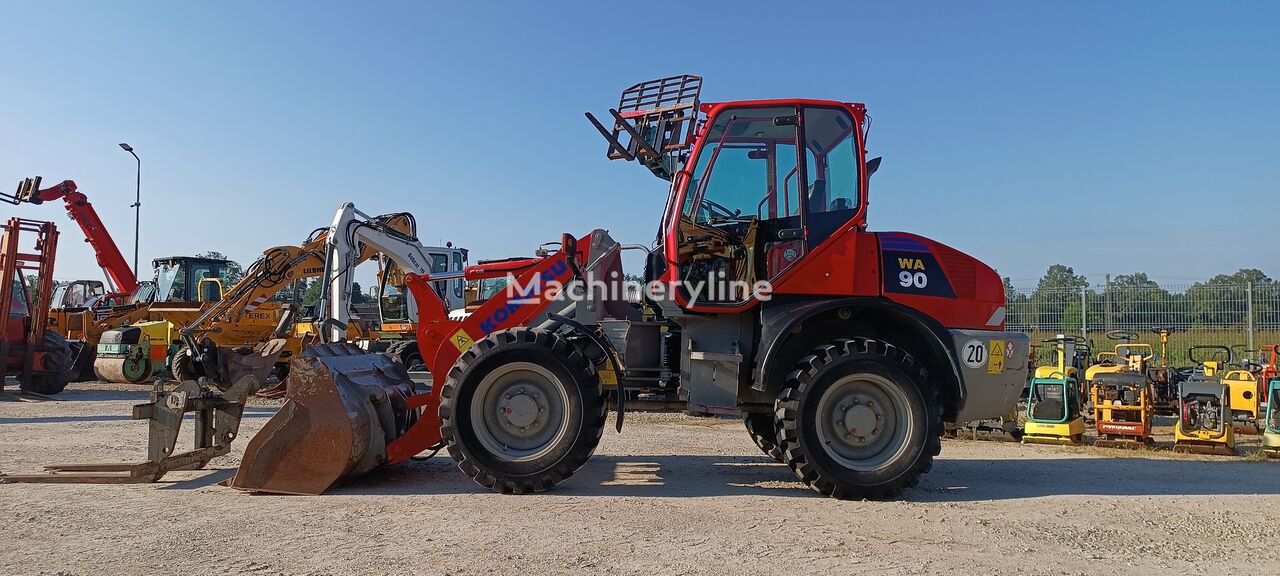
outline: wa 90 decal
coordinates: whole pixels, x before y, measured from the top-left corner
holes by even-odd
[[[882,257],[884,276],[884,292],[889,293],[908,294],[954,298],[954,292],[945,274],[931,253],[926,252],[886,250],[882,252]]]
[[[913,287],[923,289],[927,287],[928,283],[928,276],[923,272],[916,272],[914,273],[904,270],[899,273],[899,283],[902,287],[907,288]]]

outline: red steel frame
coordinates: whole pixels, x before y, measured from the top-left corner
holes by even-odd
[[[43,312],[48,309],[52,293],[54,264],[59,233],[53,223],[12,217],[7,222],[0,240],[0,307],[6,318],[4,330],[0,332],[0,389],[13,362],[10,356],[15,343],[22,343],[19,382],[29,382],[36,366],[40,365],[43,353],[41,349],[47,324]],[[28,312],[26,317],[10,317],[14,281],[20,281],[26,298]],[[23,270],[36,271],[38,285],[35,295],[28,294]],[[20,251],[23,232],[35,235],[34,249],[30,252]]]

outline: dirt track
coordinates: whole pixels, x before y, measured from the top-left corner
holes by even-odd
[[[768,574],[1066,574],[1277,573],[1280,569],[1277,522],[1280,517],[1280,463],[1221,457],[1173,458],[1166,455],[950,440],[922,485],[897,502],[839,502],[818,496],[793,480],[789,471],[758,453],[739,423],[671,415],[632,414],[622,435],[608,430],[596,457],[571,480],[545,495],[505,496],[488,493],[463,476],[446,456],[387,469],[321,497],[254,496],[217,486],[238,463],[238,456],[215,460],[208,471],[173,474],[156,486],[0,485],[0,574],[559,574]],[[43,463],[136,460],[142,452],[146,425],[128,420],[130,405],[146,397],[140,388],[78,383],[54,401],[35,403],[0,402],[0,472],[34,472]],[[257,404],[247,410],[244,434],[258,430],[275,408]]]

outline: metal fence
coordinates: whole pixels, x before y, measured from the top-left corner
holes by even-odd
[[[1167,348],[1173,365],[1189,365],[1188,348],[1198,345],[1220,345],[1234,348],[1236,358],[1258,358],[1261,345],[1280,343],[1280,283],[1218,284],[1119,286],[1107,282],[1100,286],[1089,286],[1079,290],[1043,288],[1032,291],[1009,290],[1007,294],[1006,330],[1028,332],[1037,341],[1060,333],[1082,335],[1091,340],[1095,351],[1109,350],[1117,343],[1107,340],[1105,333],[1112,330],[1125,330],[1140,333],[1140,342],[1150,343],[1159,351],[1158,338],[1152,329],[1165,326],[1173,331]],[[1040,350],[1047,357],[1048,350]]]

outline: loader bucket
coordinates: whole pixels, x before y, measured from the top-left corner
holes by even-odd
[[[403,367],[383,354],[367,352],[348,344],[320,344],[309,348],[291,360],[285,404],[249,443],[240,467],[228,485],[239,490],[287,494],[321,494],[343,478],[365,473],[386,461],[386,445],[404,432],[413,420],[405,400],[414,393],[414,385]]]

